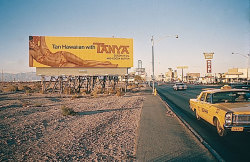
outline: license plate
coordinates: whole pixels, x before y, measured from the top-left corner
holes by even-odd
[[[233,127],[232,126],[231,131],[243,131],[243,127]]]

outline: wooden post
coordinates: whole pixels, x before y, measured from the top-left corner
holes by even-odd
[[[46,86],[45,88],[46,85],[45,84],[45,76],[43,74],[41,77],[42,90],[42,94],[44,94],[46,90]]]
[[[58,82],[59,78],[59,76],[56,80],[52,90],[52,93],[54,93],[56,89]]]
[[[105,90],[106,79],[106,76],[103,77],[102,90],[101,90],[103,94]]]
[[[61,76],[59,76],[59,91],[61,95],[63,91],[63,77]]]

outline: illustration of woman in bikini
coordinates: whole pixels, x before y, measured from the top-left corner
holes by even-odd
[[[42,64],[52,67],[116,67],[119,65],[115,64],[110,63],[112,62],[106,61],[86,60],[82,60],[82,59],[69,52],[64,51],[60,51],[53,53],[49,50],[46,44],[45,40],[45,36],[30,36],[29,39],[29,55],[30,53],[29,63],[32,68],[33,64],[33,59]]]

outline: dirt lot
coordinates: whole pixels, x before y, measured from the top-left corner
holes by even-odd
[[[124,96],[119,97],[114,95],[101,95],[97,97],[85,96],[75,98],[70,95],[46,94],[33,93],[29,94],[23,92],[7,93],[0,93],[0,161],[92,161],[119,161],[123,160],[128,161],[135,161],[135,147],[137,130],[140,118],[141,110],[144,98],[138,93],[128,93]],[[62,116],[62,107],[72,108],[77,113],[73,116],[71,115]]]

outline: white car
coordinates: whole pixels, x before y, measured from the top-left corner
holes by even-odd
[[[175,86],[174,84],[173,89],[177,91],[178,90],[186,90],[187,89],[187,85],[186,85],[183,83],[175,83]]]

